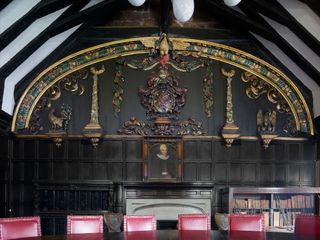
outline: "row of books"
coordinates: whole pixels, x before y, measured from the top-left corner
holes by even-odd
[[[311,195],[294,195],[289,198],[285,199],[274,199],[272,202],[272,208],[279,209],[287,209],[308,208],[314,208],[314,197]],[[233,199],[233,200],[232,204],[233,208],[244,209],[269,209],[270,207],[270,202],[269,200],[261,199],[253,199],[248,198],[244,199]]]
[[[283,227],[289,227],[294,226],[295,222],[296,215],[299,214],[304,214],[304,215],[308,214],[313,215],[313,213],[309,213],[297,211],[287,211],[289,212],[281,211],[275,211],[273,214],[273,219],[274,223],[273,226],[282,228]]]
[[[314,197],[311,195],[295,195],[288,199],[279,199],[273,200],[272,204],[273,208],[280,208],[284,209],[297,208],[313,208],[314,206]]]
[[[269,209],[270,205],[269,206],[270,202],[269,200],[251,199],[233,199],[233,208],[244,209],[252,209],[250,208],[257,209]]]

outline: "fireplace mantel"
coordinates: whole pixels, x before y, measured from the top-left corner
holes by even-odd
[[[189,183],[155,182],[149,182],[145,183],[123,183],[124,195],[124,208],[127,215],[147,215],[151,214],[156,215],[157,220],[177,220],[178,214],[185,213],[206,213],[211,215],[212,209],[212,200],[214,196],[213,184],[209,183]]]

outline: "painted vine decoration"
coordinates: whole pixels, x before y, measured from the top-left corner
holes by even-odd
[[[113,98],[112,102],[113,106],[113,113],[115,117],[118,117],[118,113],[120,113],[123,100],[124,88],[124,81],[125,81],[122,70],[122,65],[120,64],[116,64],[115,73],[114,83],[113,94]]]
[[[213,107],[214,102],[213,99],[213,80],[214,82],[213,75],[213,68],[212,64],[207,64],[206,71],[206,73],[203,79],[203,97],[205,105],[205,111],[206,115],[208,118],[212,117]]]

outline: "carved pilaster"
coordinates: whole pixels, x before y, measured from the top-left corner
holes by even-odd
[[[99,122],[99,114],[98,83],[98,76],[104,73],[105,69],[104,65],[102,65],[101,69],[97,70],[95,67],[91,67],[90,70],[93,75],[92,101],[90,116],[90,122],[84,127],[83,131],[83,135],[88,138],[90,139],[90,141],[94,148],[96,148],[98,144],[100,137],[102,136],[103,130]]]
[[[221,131],[223,139],[224,139],[226,147],[231,147],[232,144],[235,139],[239,138],[240,134],[240,129],[234,122],[233,113],[232,92],[232,88],[231,81],[232,83],[232,78],[235,74],[234,70],[227,72],[222,68],[221,71],[224,76],[227,77],[227,88],[226,109],[226,122],[224,126]]]

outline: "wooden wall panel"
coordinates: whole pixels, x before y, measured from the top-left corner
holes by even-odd
[[[242,177],[242,164],[235,163],[231,163],[233,164],[230,164],[230,182],[239,182],[240,184]]]
[[[195,163],[185,163],[184,168],[183,177],[185,181],[196,181],[197,179],[197,168]]]
[[[200,163],[198,167],[198,179],[196,180],[201,181],[212,181],[212,164],[210,163]]]
[[[259,171],[260,179],[260,184],[265,185],[271,184],[273,181],[273,165],[268,163],[262,163],[261,162]]]
[[[251,185],[255,185],[257,182],[257,177],[256,164],[248,163],[246,164],[242,164],[242,178],[241,182]]]

